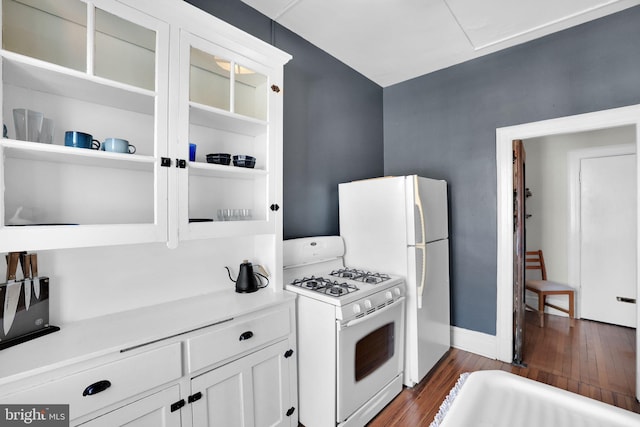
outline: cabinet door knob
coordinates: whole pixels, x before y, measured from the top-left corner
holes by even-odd
[[[87,386],[83,392],[83,396],[91,396],[106,390],[107,389],[111,386],[111,382],[107,380],[102,380]]]
[[[239,338],[240,341],[247,340],[253,337],[253,333],[252,331],[249,331],[242,333]]]

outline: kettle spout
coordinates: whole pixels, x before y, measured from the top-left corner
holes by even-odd
[[[224,268],[227,270],[229,279],[233,282],[236,283],[236,280],[233,279],[231,275],[231,273],[229,267],[225,266]]]

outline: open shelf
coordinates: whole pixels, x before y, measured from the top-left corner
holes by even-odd
[[[3,149],[5,157],[27,160],[74,164],[79,165],[131,170],[148,171],[153,169],[156,159],[151,156],[117,153],[71,147],[49,144],[44,144],[32,142],[4,139],[0,141],[0,145]]]
[[[190,102],[190,123],[193,124],[251,136],[256,136],[266,132],[268,125],[266,121],[255,119],[213,107],[193,102]]]
[[[74,70],[4,50],[0,50],[2,58],[2,74],[4,83],[33,90],[108,106],[130,111],[153,115],[155,106],[155,92],[129,85],[90,75]]]
[[[199,162],[189,162],[190,175],[210,177],[246,179],[252,179],[258,177],[267,175],[269,173],[262,169],[258,169],[238,167],[231,165],[222,165]]]

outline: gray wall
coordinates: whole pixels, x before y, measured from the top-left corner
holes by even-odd
[[[188,0],[191,4],[291,54],[293,58],[284,68],[284,169],[283,202],[284,238],[339,234],[337,184],[346,181],[380,176],[383,172],[383,92],[382,88],[326,53],[238,0],[213,1],[201,0]]]
[[[496,309],[496,177],[495,128],[640,103],[640,6],[625,11],[537,40],[405,82],[384,89],[384,174],[404,174],[413,173],[447,180],[449,184],[450,203],[452,323],[456,326],[495,335]]]

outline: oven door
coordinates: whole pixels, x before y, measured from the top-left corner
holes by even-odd
[[[337,322],[337,423],[344,421],[403,371],[404,311],[404,296],[392,304],[363,317],[341,324]]]

